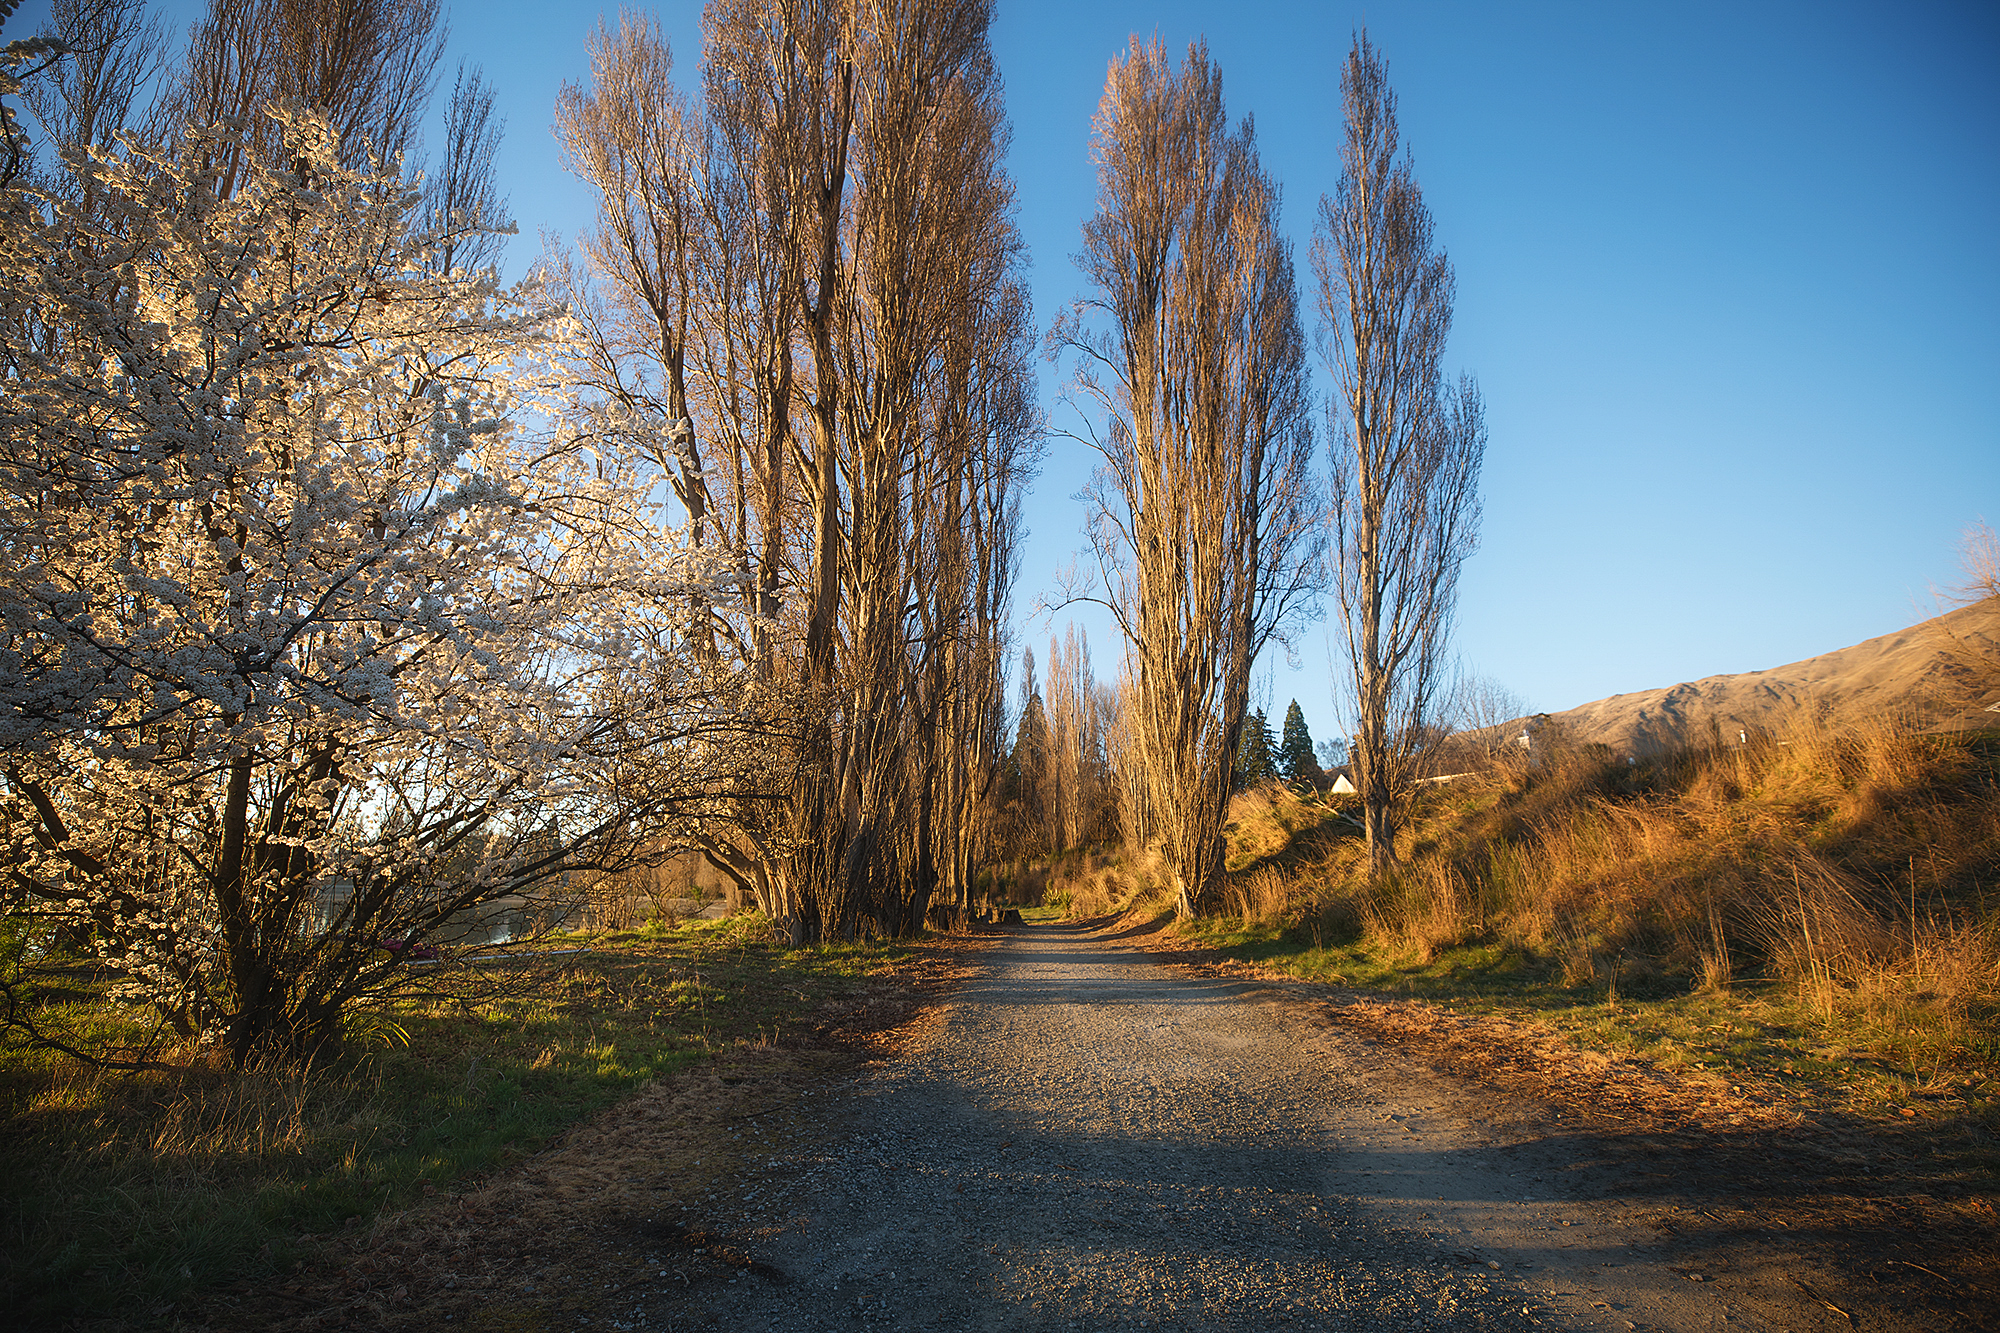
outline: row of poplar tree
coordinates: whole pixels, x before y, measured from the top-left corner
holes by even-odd
[[[1022,654],[1017,722],[994,789],[993,855],[1002,861],[1060,854],[1093,845],[1125,843],[1126,830],[1142,811],[1143,791],[1132,779],[1134,738],[1122,691],[1097,683],[1091,668],[1088,640],[1071,624],[1062,639],[1049,641],[1043,676],[1031,648]],[[1288,704],[1281,736],[1274,733],[1262,707],[1247,714],[1232,773],[1232,791],[1282,781],[1304,793],[1328,780],[1297,699]],[[1326,757],[1338,759],[1343,748],[1337,741],[1325,749]]]
[[[446,34],[438,0],[215,0],[179,46],[140,0],[56,0],[51,33],[6,49],[7,126],[0,315],[5,321],[3,575],[5,912],[31,962],[51,939],[86,949],[180,1034],[222,1043],[239,1061],[265,1045],[309,1051],[338,1036],[342,1013],[411,984],[398,958],[487,903],[551,915],[632,869],[695,847],[736,879],[792,943],[919,929],[930,909],[966,904],[1007,733],[1002,669],[1023,489],[1042,444],[1030,362],[1034,341],[986,3],[711,3],[697,97],[679,91],[665,38],[635,13],[588,35],[590,79],[561,90],[555,126],[568,166],[596,196],[596,225],[509,287],[492,262],[508,226],[492,168],[500,128],[478,71],[460,71],[440,152],[418,153]]]

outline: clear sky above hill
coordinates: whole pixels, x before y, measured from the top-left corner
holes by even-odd
[[[1014,124],[1013,166],[1041,324],[1082,290],[1070,258],[1095,198],[1088,138],[1107,63],[1135,33],[1178,50],[1205,35],[1233,116],[1254,115],[1265,167],[1280,179],[1302,278],[1316,200],[1337,178],[1338,71],[1356,25],[1365,21],[1399,93],[1403,136],[1458,275],[1457,323],[1447,363],[1478,374],[1488,406],[1484,541],[1463,582],[1458,647],[1467,665],[1548,710],[1715,673],[1769,668],[1903,627],[1929,611],[1931,585],[1951,582],[1960,530],[2000,516],[2000,13],[1989,3],[1528,4],[1446,3],[1121,3],[1000,0],[994,36]],[[544,233],[569,237],[589,222],[589,200],[561,172],[547,126],[558,85],[586,77],[583,39],[597,12],[574,4],[498,0],[454,6],[451,55],[485,65],[509,124],[501,180],[521,228],[509,264],[524,269]],[[1050,621],[1026,614],[1081,545],[1079,491],[1093,463],[1083,448],[1057,436],[1028,508],[1031,537],[1018,598],[1026,643],[1046,641]],[[1296,695],[1318,737],[1336,734],[1327,622],[1306,631],[1297,672],[1275,662],[1266,684],[1275,718]],[[698,77],[699,4],[656,5],[688,86]],[[1058,367],[1043,368],[1044,399],[1056,429],[1070,426]],[[1099,674],[1110,675],[1118,653],[1107,624],[1088,618]],[[9,39],[35,31],[47,9],[35,0],[6,26]],[[163,6],[183,28],[199,6]]]

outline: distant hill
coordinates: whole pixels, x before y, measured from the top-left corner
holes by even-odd
[[[1734,742],[1740,733],[1777,732],[1812,709],[1834,724],[1889,710],[1914,710],[1933,729],[2000,728],[2000,597],[1991,599],[1852,646],[1769,670],[1712,677],[1664,688],[1614,696],[1549,716],[1579,741],[1608,744],[1616,753],[1644,756],[1706,740],[1713,722],[1725,740]]]

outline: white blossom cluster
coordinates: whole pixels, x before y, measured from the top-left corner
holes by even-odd
[[[122,997],[154,1006],[182,1032],[247,1050],[263,1040],[316,1041],[335,1029],[340,1008],[403,983],[395,950],[483,900],[544,890],[614,861],[672,812],[695,809],[745,763],[736,684],[683,646],[691,606],[734,598],[733,575],[667,526],[646,473],[563,430],[526,430],[520,422],[556,421],[569,322],[528,287],[503,291],[490,273],[436,273],[443,228],[421,219],[416,194],[393,170],[343,168],[325,121],[278,107],[288,166],[240,165],[226,194],[221,174],[247,142],[247,127],[221,125],[154,152],[134,146],[67,164],[82,189],[0,196],[0,315],[7,359],[0,380],[0,819],[6,911],[101,958]]]

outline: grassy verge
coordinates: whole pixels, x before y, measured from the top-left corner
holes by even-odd
[[[1366,940],[1316,945],[1306,927],[1208,917],[1179,927],[1182,937],[1292,977],[1425,1001],[1459,1012],[1541,1023],[1583,1049],[1643,1058],[1666,1070],[1698,1071],[1787,1100],[1803,1110],[1839,1110],[1872,1116],[1961,1115],[1983,1121],[2000,1135],[2000,1077],[1974,1031],[1971,1043],[1919,1029],[1898,1030],[1849,1011],[1823,1015],[1779,979],[1751,977],[1722,990],[1691,987],[1685,979],[1662,976],[1618,982],[1615,973],[1585,984],[1565,979],[1563,963],[1516,947],[1476,942],[1443,949],[1427,960]]]
[[[589,951],[550,959],[547,973],[508,997],[409,1005],[373,1020],[341,1061],[316,1071],[221,1071],[195,1061],[170,1071],[107,1075],[21,1048],[0,1049],[0,1168],[7,1181],[0,1302],[31,1328],[108,1316],[143,1317],[209,1285],[290,1268],[309,1234],[361,1226],[447,1183],[505,1166],[645,1083],[737,1045],[781,1042],[819,1007],[895,960],[895,946],[782,951],[765,940],[755,918],[552,942]]]

